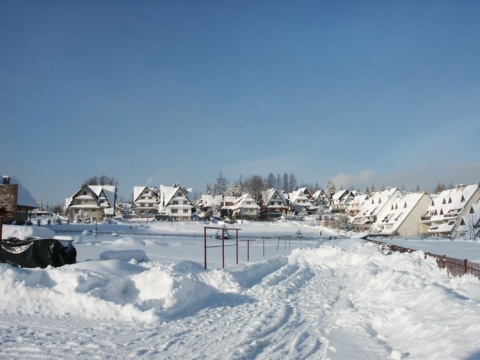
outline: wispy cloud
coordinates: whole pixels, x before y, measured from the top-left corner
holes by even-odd
[[[371,185],[374,181],[374,173],[370,170],[364,170],[355,174],[341,173],[332,177],[331,181],[334,183],[337,188],[347,188],[351,186],[358,187],[362,187]]]

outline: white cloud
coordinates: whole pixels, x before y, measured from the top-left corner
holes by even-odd
[[[334,176],[331,180],[337,188],[347,188],[351,186],[358,187],[362,187],[371,185],[374,180],[374,173],[369,170],[364,170],[356,174],[352,174],[342,173]]]

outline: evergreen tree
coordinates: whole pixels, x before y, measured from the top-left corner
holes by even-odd
[[[224,195],[226,191],[228,186],[228,182],[227,179],[223,176],[222,172],[219,172],[219,176],[217,177],[216,182],[214,186],[214,193],[217,195]]]
[[[281,190],[281,179],[280,174],[277,174],[276,180],[276,184],[275,188],[278,190]]]
[[[297,186],[297,182],[296,178],[294,174],[290,173],[289,178],[289,186],[290,192],[294,191],[298,189]]]
[[[276,184],[276,179],[273,173],[269,173],[269,174],[265,182],[265,184],[266,188],[270,189],[271,188],[275,188]]]
[[[283,178],[283,184],[282,184],[284,192],[287,193],[288,193],[292,190],[289,187],[289,178],[287,173],[284,173]]]

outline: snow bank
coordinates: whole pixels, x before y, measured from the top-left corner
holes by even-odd
[[[39,238],[53,239],[55,235],[55,232],[46,227],[30,226],[5,225],[4,225],[3,227],[2,234],[3,239],[16,238],[21,240],[25,240],[30,238],[41,239]]]

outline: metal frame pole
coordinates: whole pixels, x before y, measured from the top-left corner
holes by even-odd
[[[222,268],[226,267],[225,266],[225,241],[224,232],[224,228],[222,228]]]
[[[207,240],[206,233],[207,228],[205,226],[204,229],[204,269],[207,269]]]
[[[236,262],[237,266],[239,262],[239,243],[238,234],[238,230],[236,230]]]

